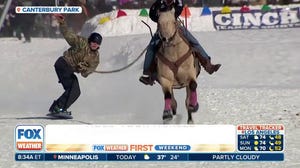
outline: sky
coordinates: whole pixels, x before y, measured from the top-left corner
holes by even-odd
[[[15,152],[14,147],[14,130],[17,124],[40,124],[44,125],[53,124],[162,124],[163,100],[163,94],[158,84],[151,87],[144,85],[137,80],[142,73],[143,58],[128,69],[117,73],[105,74],[94,73],[86,79],[78,76],[82,94],[70,109],[74,118],[73,120],[51,120],[44,118],[52,102],[63,92],[63,88],[58,82],[53,66],[57,58],[68,48],[68,44],[62,39],[53,39],[33,38],[31,43],[24,43],[14,38],[1,38],[0,43],[1,52],[0,63],[0,74],[1,78],[0,89],[0,104],[1,108],[0,119],[0,154],[0,167],[89,167],[102,168],[123,167],[127,168],[142,167],[173,167],[177,168],[206,167],[249,167],[253,168],[266,167],[300,167],[298,151],[299,151],[300,125],[299,115],[300,109],[300,82],[299,49],[300,37],[299,28],[283,29],[259,30],[213,31],[209,15],[202,18],[196,16],[188,27],[212,58],[212,63],[221,63],[223,67],[216,73],[210,76],[203,70],[197,80],[198,84],[197,93],[200,107],[198,112],[193,115],[195,124],[228,124],[235,125],[247,123],[264,124],[268,123],[279,124],[284,124],[286,130],[285,161],[281,162],[169,162],[151,162],[147,163],[133,162],[15,162],[13,157]],[[97,26],[97,24],[101,15],[90,20],[90,28],[94,27],[93,31],[98,31],[104,36],[100,51],[100,65],[96,70],[113,70],[128,65],[142,52],[150,40],[150,35],[147,27],[140,23],[141,18],[136,16],[119,18],[106,25]],[[187,116],[184,105],[185,89],[174,91],[178,104],[178,115],[173,119],[173,124],[186,124]],[[143,18],[155,29],[150,20]],[[130,11],[135,14],[139,11]],[[201,31],[195,28],[201,27]]]

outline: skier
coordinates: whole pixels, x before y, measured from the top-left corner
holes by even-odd
[[[155,57],[155,54],[158,49],[157,47],[161,40],[158,32],[156,32],[153,36],[148,46],[147,51],[145,55],[145,58],[143,71],[143,75],[139,78],[140,82],[144,83],[146,85],[152,85],[154,84],[155,76],[150,70],[150,68]],[[196,39],[184,26],[180,25],[179,28],[185,37],[193,47],[197,54],[200,58],[200,62],[201,64],[208,73],[211,74],[215,72],[220,68],[221,64],[211,64],[210,58],[203,48]],[[173,7],[175,10],[175,18],[177,19],[181,13],[183,9],[183,0],[156,0],[154,4],[151,6],[149,15],[152,21],[156,22],[157,24],[159,15],[158,15],[160,11],[164,11],[171,10]]]
[[[57,100],[55,100],[49,109],[50,114],[48,115],[63,117],[68,116],[64,118],[71,118],[71,113],[66,110],[76,101],[76,100],[80,95],[80,89],[77,77],[74,73],[79,73],[85,78],[94,71],[97,67],[99,63],[99,55],[98,50],[101,44],[102,40],[102,36],[95,32],[90,35],[88,39],[81,37],[77,35],[73,32],[68,29],[63,15],[57,14],[59,15],[54,15],[60,25],[60,30],[65,39],[71,47],[63,53],[63,56],[59,57],[55,63],[54,67],[58,77],[60,83],[62,84],[65,91]]]

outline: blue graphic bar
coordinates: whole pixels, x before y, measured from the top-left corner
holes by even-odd
[[[256,153],[217,153],[213,154],[189,154],[189,161],[283,161],[284,159],[284,154],[282,153],[262,153],[264,154]]]
[[[106,154],[90,153],[46,153],[45,156],[45,161],[106,161]]]
[[[191,147],[190,145],[155,145],[155,147],[154,147],[156,151],[188,151],[192,148]]]
[[[15,161],[284,161],[284,153],[100,153],[102,154],[96,153],[15,153]]]
[[[18,161],[45,161],[45,154],[43,153],[16,153],[15,156],[15,160]]]

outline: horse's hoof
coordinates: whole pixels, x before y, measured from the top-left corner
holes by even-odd
[[[194,121],[193,120],[189,120],[188,119],[187,124],[194,124]]]
[[[171,110],[164,110],[163,114],[163,118],[162,116],[163,120],[170,120],[174,117],[173,116],[171,112]]]
[[[177,113],[176,109],[172,109],[172,114],[174,115],[178,114]]]
[[[197,112],[199,108],[199,104],[198,103],[194,106],[190,105],[188,107],[188,112],[193,112],[191,113]]]

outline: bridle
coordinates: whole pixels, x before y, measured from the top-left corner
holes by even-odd
[[[161,33],[159,23],[158,24],[159,31],[158,32],[159,38],[160,38],[162,42],[167,44],[167,46],[174,46],[176,45],[171,43],[175,38],[176,35],[178,31],[178,25],[177,27],[176,22],[174,23],[176,28],[172,36],[169,38],[164,37]]]

